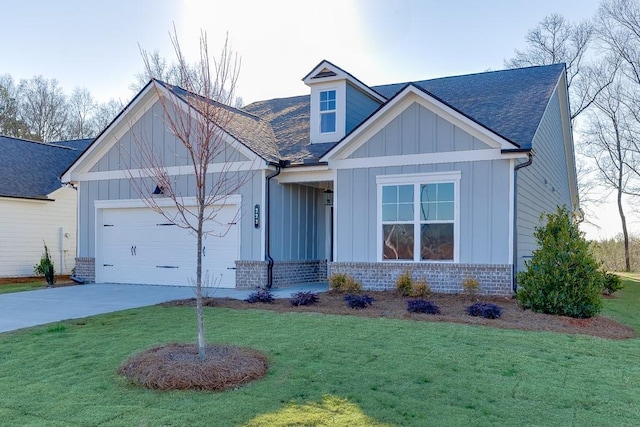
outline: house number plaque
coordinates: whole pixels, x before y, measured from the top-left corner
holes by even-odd
[[[260,205],[258,204],[257,203],[254,207],[254,226],[256,229],[260,228]]]

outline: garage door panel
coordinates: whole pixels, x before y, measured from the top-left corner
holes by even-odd
[[[97,240],[100,247],[96,254],[101,258],[96,260],[102,268],[102,280],[106,282],[158,284],[189,286],[191,281],[195,280],[197,240],[194,232],[169,223],[165,217],[147,208],[107,208],[102,211],[102,226],[97,227],[101,235]],[[235,217],[236,207],[228,206],[218,211],[217,224],[206,222],[207,230],[222,237],[206,233],[203,242],[203,272],[209,275],[210,281],[221,287],[235,287],[235,261],[238,255],[239,240],[237,224],[228,225]],[[178,211],[174,208],[167,211],[170,216]]]

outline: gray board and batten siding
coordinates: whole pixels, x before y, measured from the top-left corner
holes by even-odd
[[[337,232],[337,245],[336,262],[377,262],[377,234],[381,232],[377,223],[377,210],[378,206],[376,177],[386,175],[459,171],[461,175],[460,186],[460,234],[459,263],[509,264],[509,214],[510,160],[490,160],[387,167],[342,169],[338,170],[336,186]],[[455,152],[460,150],[489,149],[487,145],[418,104],[413,104],[356,150],[349,158],[361,158],[436,152],[452,152],[455,160]]]
[[[270,181],[270,215],[271,220],[270,235],[270,242],[271,256],[277,261],[317,260],[328,258],[325,249],[325,240],[328,232],[326,228],[327,218],[327,210],[323,202],[323,189],[299,184],[280,184],[276,182],[277,178]]]
[[[167,167],[188,165],[187,154],[181,143],[165,126],[162,107],[157,101],[154,106],[146,112],[141,117],[92,168],[90,172],[104,172],[117,171],[126,172],[130,168],[135,169],[140,144],[149,144],[156,155],[163,160],[163,165]],[[88,180],[79,181],[79,227],[86,232],[80,233],[78,257],[95,257],[95,202],[103,200],[117,200],[140,199],[138,192],[126,173],[121,177],[110,179]],[[241,246],[241,259],[260,260],[262,251],[261,238],[261,230],[254,227],[253,208],[254,204],[262,204],[264,182],[262,170],[253,171],[228,172],[243,183],[239,192],[242,202],[240,224]],[[176,189],[183,197],[195,197],[195,179],[192,175],[175,175]],[[233,161],[248,161],[247,157],[231,147],[227,146],[220,156],[215,159],[214,163]],[[209,183],[214,184],[219,174],[208,174]],[[124,162],[127,157],[134,160]]]
[[[350,132],[370,115],[380,106],[380,102],[355,87],[351,83],[347,82],[346,87],[346,114],[345,131],[347,135]]]
[[[569,172],[567,168],[567,155],[563,141],[563,129],[561,119],[561,106],[557,89],[551,98],[533,141],[534,153],[532,164],[518,171],[517,204],[517,237],[518,241],[517,260],[517,268],[519,272],[525,268],[524,261],[530,258],[531,254],[537,247],[537,243],[533,235],[535,228],[541,225],[540,218],[543,213],[554,213],[558,206],[565,206],[570,209],[575,201],[571,200],[569,177]]]

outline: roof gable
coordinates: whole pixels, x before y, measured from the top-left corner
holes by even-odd
[[[329,161],[329,159],[343,159],[348,157],[374,135],[390,123],[411,105],[417,103],[431,111],[491,147],[503,150],[515,149],[519,148],[510,141],[494,133],[489,129],[476,122],[417,86],[409,83],[397,94],[362,123],[320,159],[322,161]]]
[[[133,123],[137,122],[158,100],[161,95],[166,96],[173,100],[179,108],[189,108],[193,106],[187,98],[191,96],[198,96],[178,87],[156,80],[151,80],[99,136],[95,140],[82,156],[65,171],[62,178],[66,181],[75,181],[80,174],[88,172],[103,158],[125,133],[129,131]],[[273,140],[271,128],[259,118],[233,108],[224,106],[233,111],[233,118],[224,133],[223,139],[247,158],[254,160],[260,157],[264,159],[277,161],[277,146],[273,143],[269,144],[268,140]],[[250,147],[251,144],[259,147],[262,151],[255,150]],[[192,110],[199,114],[195,108]]]
[[[532,141],[550,98],[565,68],[564,64],[554,64],[552,65],[522,68],[434,79],[414,82],[414,85],[428,92],[438,99],[499,135],[513,142],[523,149],[530,149]],[[405,84],[390,84],[392,85],[374,86],[375,90],[390,98],[399,92]]]
[[[340,80],[346,80],[350,82],[358,89],[379,102],[385,102],[385,97],[349,73],[337,66],[327,60],[323,60],[310,71],[302,80],[307,85],[311,85],[317,82],[326,82]]]

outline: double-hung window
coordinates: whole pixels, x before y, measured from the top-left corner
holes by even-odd
[[[320,98],[320,133],[329,133],[336,132],[336,90],[328,90],[319,92]]]
[[[458,190],[460,178],[460,172],[383,176],[379,176],[377,180],[379,189],[379,251],[381,260],[430,261],[457,261],[457,250],[459,234],[459,203]]]

